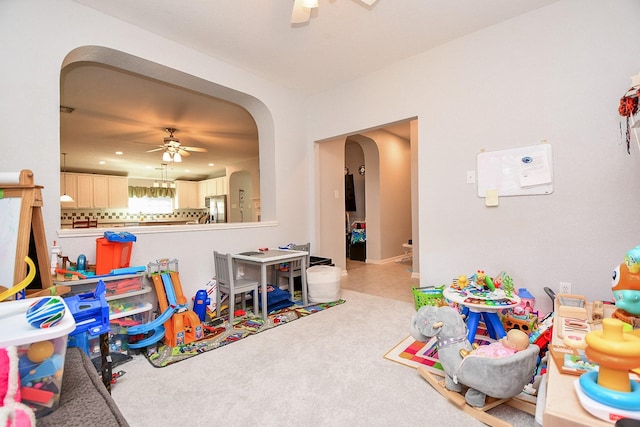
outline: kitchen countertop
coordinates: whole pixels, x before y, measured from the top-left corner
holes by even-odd
[[[165,220],[151,220],[149,221],[143,221],[136,223],[126,223],[127,226],[146,226],[167,225],[183,225],[187,224],[188,221],[182,220],[171,221]]]
[[[133,220],[125,221],[99,221],[97,228],[109,228],[126,227],[149,226],[174,225],[185,225],[189,223],[192,223],[196,220],[188,220],[182,219],[170,220],[165,219],[161,220],[153,220],[137,221]],[[61,229],[72,229],[72,221],[61,221]]]

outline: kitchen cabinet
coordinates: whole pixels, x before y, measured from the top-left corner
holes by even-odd
[[[93,208],[93,195],[94,191],[93,186],[93,176],[86,174],[76,174],[77,182],[77,194],[76,207],[81,209],[84,208]]]
[[[198,181],[198,207],[202,209],[207,207],[205,205],[206,198],[210,196],[210,190],[212,185],[213,179],[207,179],[209,180]]]
[[[66,188],[67,194],[73,198],[75,202],[64,202],[60,204],[62,208],[94,209],[115,208],[128,208],[128,181],[127,177],[88,174],[64,173],[61,177],[61,193]]]
[[[108,208],[109,188],[108,184],[109,182],[107,176],[97,175],[93,175],[92,178],[93,200],[93,208]]]
[[[70,196],[73,200],[72,202],[61,202],[61,208],[77,208],[77,177],[75,174],[63,173],[60,177],[60,195],[66,194]]]
[[[199,200],[199,193],[198,182],[194,181],[175,181],[176,185],[176,198],[175,200],[176,204],[175,209],[195,208],[199,208],[200,205]]]
[[[110,176],[108,179],[108,208],[128,208],[128,178],[124,177]]]
[[[227,177],[220,177],[201,181],[199,183],[199,191],[201,196],[203,197],[218,196],[227,194]]]
[[[214,195],[218,196],[227,194],[227,178],[225,177],[219,177],[214,180],[215,182],[215,188],[216,193],[212,195]]]
[[[205,199],[214,196],[227,195],[227,180],[226,176],[222,177],[205,180],[198,182],[198,208],[205,208]]]

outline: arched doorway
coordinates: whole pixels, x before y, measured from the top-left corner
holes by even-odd
[[[346,270],[345,219],[344,196],[345,148],[348,140],[359,144],[364,154],[365,178],[365,203],[367,251],[366,257],[367,263],[386,263],[406,255],[402,245],[410,239],[416,244],[417,233],[414,229],[417,205],[417,172],[413,163],[415,146],[412,146],[411,141],[386,131],[383,127],[378,128],[343,137],[323,141],[316,143],[317,166],[316,184],[317,203],[319,210],[317,217],[317,238],[320,253],[333,258],[336,265]],[[414,260],[414,272],[417,264]],[[409,127],[410,121],[405,125]]]

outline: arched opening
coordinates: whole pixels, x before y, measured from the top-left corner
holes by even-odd
[[[382,263],[391,262],[407,256],[403,244],[411,240],[415,249],[417,242],[417,188],[417,172],[413,161],[416,149],[409,128],[416,128],[415,124],[410,126],[410,121],[406,121],[408,138],[398,136],[385,130],[386,126],[316,143],[318,173],[316,177],[317,201],[320,211],[318,215],[318,232],[316,236],[322,254],[329,254],[338,266],[346,270],[347,247],[345,243],[345,224],[344,181],[345,165],[350,165],[345,156],[352,150],[345,149],[355,142],[362,149],[363,157],[356,158],[355,162],[363,160],[366,182],[364,199],[365,203],[366,241],[366,254],[365,259],[367,263]],[[414,260],[413,267],[416,274],[417,264]]]
[[[233,155],[233,163],[228,164],[222,174],[229,176],[233,173],[243,170],[250,175],[252,206],[260,206],[260,215],[250,214],[251,221],[257,218],[268,220],[275,220],[275,170],[273,121],[270,113],[264,104],[254,97],[183,72],[122,52],[99,46],[85,46],[75,49],[69,53],[63,62],[60,81],[62,94],[64,94],[65,79],[71,71],[89,64],[96,65],[105,70],[117,70],[131,78],[136,77],[144,84],[160,84],[172,90],[186,92],[193,96],[196,104],[204,99],[214,99],[236,111],[245,111],[255,124],[255,134],[260,136],[256,153],[243,156],[243,152],[254,152],[244,142],[240,143],[231,132],[220,132],[220,138],[226,138],[228,148],[238,150]],[[221,172],[216,172],[208,176],[186,177],[177,170],[178,163],[172,163],[169,167],[174,167],[175,179],[193,181],[220,176]],[[128,123],[133,131],[129,134],[121,136],[127,139],[127,143],[137,143],[135,129],[139,124],[136,117],[130,117]],[[156,131],[164,126],[180,122],[181,117],[174,117],[170,119],[160,118],[151,131]],[[161,117],[162,103],[155,104],[151,103],[149,110],[158,110],[157,115]],[[67,168],[73,168],[74,160],[72,155],[66,155]],[[196,190],[197,203],[204,205],[201,194]],[[156,167],[160,165],[161,153],[152,153],[157,155]],[[194,152],[188,159],[197,158],[202,153]],[[61,151],[64,152],[64,139],[61,133]],[[157,137],[161,143],[163,136],[160,132]],[[156,147],[143,147],[151,152]],[[188,132],[183,132],[184,138],[188,140]],[[61,96],[61,104],[64,104],[64,96]],[[189,141],[186,145],[198,145]],[[88,166],[86,171],[91,171],[92,167]],[[61,110],[61,121],[64,114]],[[75,169],[83,169],[76,165]]]

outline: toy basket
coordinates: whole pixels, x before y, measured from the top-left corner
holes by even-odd
[[[423,306],[427,305],[436,306],[442,306],[447,304],[443,295],[444,285],[443,285],[439,287],[427,286],[429,287],[412,288],[413,293],[415,302],[415,306],[416,310]]]

